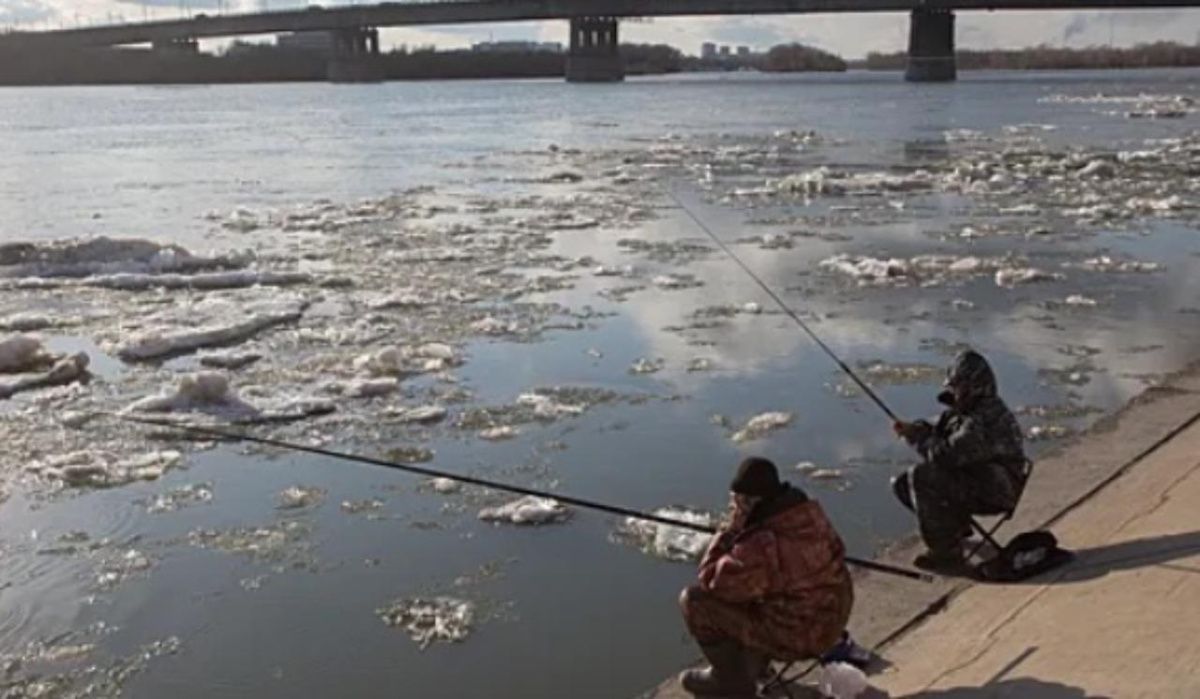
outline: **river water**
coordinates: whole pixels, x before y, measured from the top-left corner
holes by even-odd
[[[628,697],[648,688],[694,656],[674,603],[693,568],[652,554],[617,533],[614,518],[577,510],[566,521],[530,527],[480,521],[478,510],[511,499],[470,489],[442,494],[415,477],[310,456],[188,441],[166,432],[67,417],[93,409],[114,410],[169,389],[199,366],[190,350],[139,361],[129,347],[139,333],[175,334],[268,307],[296,308],[299,317],[223,343],[264,358],[225,374],[249,404],[320,401],[335,413],[254,426],[258,433],[368,453],[429,460],[430,466],[647,509],[676,506],[719,514],[732,466],[751,452],[775,458],[788,478],[822,500],[854,553],[866,556],[913,525],[888,494],[887,479],[909,459],[884,418],[677,207],[672,194],[704,219],[903,415],[931,414],[942,368],[964,343],[993,359],[1004,396],[1019,412],[1035,454],[1112,410],[1200,351],[1200,112],[1200,71],[968,74],[955,85],[910,85],[891,74],[819,76],[697,75],[578,87],[554,81],[152,88],[0,90],[0,243],[29,242],[43,256],[50,240],[87,236],[142,239],[228,259],[212,267],[302,273],[295,285],[218,289],[93,286],[1,258],[0,325],[31,312],[49,349],[89,353],[92,383],[19,394],[7,402],[0,516],[0,641],[5,685],[73,697],[85,688],[136,697],[417,696]],[[442,598],[472,606],[463,639],[426,646],[380,618],[393,601]],[[151,452],[174,465],[159,477],[116,478],[102,468]],[[789,413],[791,422],[756,439],[732,439],[752,416],[772,411]],[[399,383],[377,367],[381,350],[406,348]],[[407,421],[402,408],[444,407],[428,424]],[[102,471],[63,476],[64,453]],[[118,254],[98,273],[143,271]]]

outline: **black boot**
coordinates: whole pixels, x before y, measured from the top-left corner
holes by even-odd
[[[707,697],[723,697],[729,699],[753,699],[757,693],[756,681],[749,673],[749,665],[743,647],[734,641],[727,640],[714,643],[701,643],[700,647],[705,657],[710,662],[710,667],[700,670],[687,670],[680,677],[680,682],[683,688],[694,696]]]

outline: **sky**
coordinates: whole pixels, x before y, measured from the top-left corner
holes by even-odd
[[[668,43],[688,53],[697,54],[703,41],[765,49],[777,43],[800,42],[854,58],[872,51],[896,51],[906,47],[908,20],[904,14],[855,14],[681,18],[660,18],[622,22],[623,42]],[[1025,12],[959,13],[957,39],[960,48],[982,49],[1047,44],[1059,46],[1126,45],[1158,40],[1200,43],[1200,8],[1149,11]],[[175,18],[200,12],[214,13],[302,7],[310,3],[299,0],[0,0],[0,28],[34,29],[107,22]],[[520,39],[546,41],[566,41],[566,21],[484,25],[467,25],[384,30],[383,46],[434,45],[440,48],[464,47],[478,41]],[[322,5],[357,4],[351,0],[321,0]]]

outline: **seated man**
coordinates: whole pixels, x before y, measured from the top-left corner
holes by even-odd
[[[970,534],[970,515],[1002,514],[1014,508],[1024,485],[1026,459],[1021,428],[1012,413],[998,395],[994,373],[984,358],[971,349],[959,354],[949,371],[945,384],[947,389],[937,399],[948,406],[934,425],[924,421],[895,423],[894,430],[917,450],[923,461],[893,481],[894,491],[902,503],[917,514],[921,536],[928,550],[914,561],[920,567],[947,572],[961,570],[964,565],[962,543]]]
[[[844,560],[844,546],[819,504],[794,487],[780,482],[775,465],[764,458],[749,458],[742,462],[732,483],[732,518],[713,539],[700,564],[698,582],[684,590],[680,599],[684,620],[712,667],[685,672],[681,677],[682,686],[695,696],[755,697],[759,678],[771,659],[791,661],[817,657],[837,644],[846,626],[853,601],[852,582]]]

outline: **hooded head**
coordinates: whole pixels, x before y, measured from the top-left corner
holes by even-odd
[[[750,457],[742,461],[731,484],[730,489],[733,493],[753,498],[766,499],[774,496],[779,493],[783,486],[780,480],[776,466],[770,460],[759,457]]]
[[[995,396],[997,392],[996,380],[993,371],[985,358],[973,350],[965,350],[958,355],[948,370],[945,385],[953,394],[955,404],[961,408],[982,398]]]

